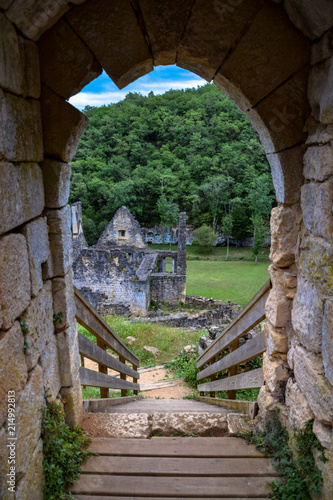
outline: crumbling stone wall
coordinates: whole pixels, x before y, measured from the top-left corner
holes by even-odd
[[[139,224],[126,207],[120,207],[117,211],[110,223],[109,223],[97,242],[97,247],[112,247],[116,246],[121,247],[141,249],[148,249],[147,245]]]
[[[87,247],[87,244],[84,235],[82,223],[82,209],[81,202],[77,202],[71,205],[72,229],[72,234],[73,242],[72,240],[73,250],[73,262],[77,259],[82,250]]]

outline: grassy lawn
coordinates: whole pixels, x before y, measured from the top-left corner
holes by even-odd
[[[199,295],[210,298],[221,299],[225,302],[230,300],[241,305],[246,305],[269,278],[267,270],[268,266],[268,262],[259,262],[255,266],[253,262],[239,261],[187,261],[187,295]]]

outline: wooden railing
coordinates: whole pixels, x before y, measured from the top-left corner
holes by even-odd
[[[127,395],[127,390],[133,390],[136,396],[140,388],[138,383],[139,375],[137,371],[139,364],[139,360],[125,344],[120,339],[110,327],[97,312],[77,288],[74,287],[76,312],[76,319],[78,323],[95,336],[97,340],[97,344],[92,342],[82,334],[78,332],[79,350],[82,359],[85,357],[93,361],[97,362],[99,371],[88,369],[83,366],[80,367],[80,380],[82,386],[100,387],[101,398],[107,398],[109,395],[109,389],[120,389],[122,397]],[[120,373],[120,377],[108,375],[108,368]],[[109,347],[114,353],[118,355],[118,359],[111,355],[105,350]],[[133,382],[128,381],[126,377],[131,377]],[[126,362],[131,364],[132,368],[127,365]]]
[[[263,331],[258,335],[239,347],[239,339],[258,324],[265,319],[265,306],[271,286],[270,279],[234,320],[197,360],[197,366],[199,370],[197,377],[200,382],[198,388],[200,392],[199,400],[241,410],[254,417],[256,410],[256,404],[249,401],[236,401],[236,390],[243,389],[260,388],[264,383],[263,369],[259,368],[238,374],[238,365],[256,358],[266,350],[266,343]],[[228,391],[228,399],[215,398],[216,391]],[[228,370],[228,377],[216,380],[217,374]],[[219,355],[228,347],[230,352],[223,357]],[[204,378],[209,378],[210,382],[203,382]],[[209,398],[203,395],[209,391]]]

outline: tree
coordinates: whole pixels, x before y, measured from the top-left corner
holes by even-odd
[[[177,203],[174,203],[172,199],[167,199],[163,193],[157,201],[157,209],[160,216],[161,223],[163,227],[163,245],[165,238],[165,233],[164,228],[166,227],[170,229],[178,223],[179,217],[179,208]],[[170,250],[171,248],[171,230],[170,232]]]
[[[209,206],[213,219],[213,229],[215,232],[216,229],[218,212],[221,205],[229,202],[234,181],[232,177],[223,175],[218,175],[213,180],[202,185],[199,189],[203,198]]]
[[[230,214],[226,214],[222,220],[222,230],[227,240],[227,249],[226,260],[228,259],[229,253],[229,241],[230,237],[232,234],[233,225],[232,218],[232,213]]]
[[[209,225],[204,225],[194,231],[194,235],[193,244],[199,246],[202,253],[211,252],[215,242],[218,236],[215,232]]]
[[[266,239],[267,229],[268,231],[268,225],[260,214],[256,214],[251,217],[252,226],[253,234],[253,243],[252,252],[255,257],[255,264],[257,264],[257,260],[259,252]]]

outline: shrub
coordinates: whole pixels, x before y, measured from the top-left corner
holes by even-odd
[[[198,245],[202,253],[211,252],[213,248],[215,242],[217,238],[217,235],[211,227],[205,224],[199,228],[194,231],[194,237],[193,244]]]
[[[84,435],[82,430],[78,425],[72,429],[65,423],[65,415],[61,408],[61,406],[54,402],[47,402],[44,411],[42,427],[43,451],[43,463],[45,478],[44,498],[48,500],[63,500],[73,498],[67,491],[68,487],[73,484],[80,474],[81,465],[89,456],[95,454],[85,449],[89,444],[90,439]]]
[[[196,354],[193,353],[189,355],[184,355],[166,364],[165,367],[170,370],[174,372],[175,377],[178,378],[184,377],[185,382],[189,383],[192,387],[197,388],[198,384],[197,375],[198,371],[196,364]]]

